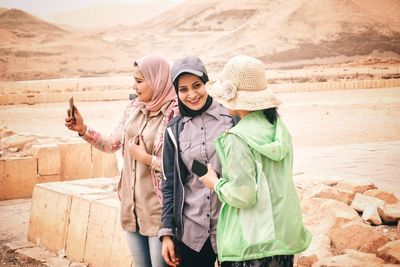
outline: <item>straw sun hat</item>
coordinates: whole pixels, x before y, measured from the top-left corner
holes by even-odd
[[[281,102],[267,86],[264,64],[260,60],[244,55],[238,55],[231,58],[226,64],[223,69],[219,79],[215,81],[211,81],[206,84],[206,88],[209,95],[224,106],[232,110],[247,110],[251,111],[272,108],[279,106]]]

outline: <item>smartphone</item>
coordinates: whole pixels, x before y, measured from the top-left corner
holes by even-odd
[[[199,177],[203,176],[208,172],[208,168],[207,165],[206,165],[195,159],[194,159],[192,164],[191,171]]]
[[[69,112],[69,116],[73,118],[73,122],[75,122],[75,117],[74,106],[74,102],[73,97],[70,97],[69,100],[69,107],[70,111]]]

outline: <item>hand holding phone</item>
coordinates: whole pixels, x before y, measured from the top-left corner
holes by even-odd
[[[194,159],[192,164],[191,171],[199,177],[203,176],[208,173],[208,168],[206,164],[204,164],[199,161],[195,159]],[[217,175],[217,177],[220,177],[220,174],[214,170]]]
[[[203,176],[208,172],[208,168],[207,165],[206,165],[195,159],[194,159],[192,164],[191,171],[199,177]]]

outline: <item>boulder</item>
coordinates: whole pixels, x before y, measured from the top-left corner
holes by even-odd
[[[343,202],[344,203],[348,205],[350,205],[355,197],[355,193],[353,191],[335,188],[335,187],[334,187],[321,184],[314,186],[306,195],[306,197],[311,198],[319,198],[332,199]]]
[[[356,250],[344,250],[345,254],[335,256],[323,259],[319,261],[312,265],[312,267],[340,267],[338,266],[355,267],[365,266],[374,267],[379,267],[383,266],[384,261],[376,256],[375,254],[366,253],[360,252]]]
[[[2,127],[0,134],[0,139],[10,136],[14,135],[17,133],[9,129],[3,128]]]
[[[378,211],[381,218],[384,222],[389,223],[397,223],[400,219],[400,205],[399,203],[397,204],[393,204],[385,205],[378,207]]]
[[[349,222],[354,221],[362,223],[362,220],[354,209],[343,203],[337,200],[317,198],[303,200],[301,203],[303,213],[303,217],[304,223],[310,230],[314,235],[321,234],[328,234],[332,228],[339,227],[344,224]]]
[[[358,193],[357,193],[354,198],[354,199],[351,204],[351,208],[352,207],[357,211],[362,213],[367,206],[377,207],[382,206],[386,203],[384,201],[374,197],[368,196]]]
[[[353,179],[351,180],[346,180],[338,182],[339,183],[335,186],[339,189],[344,190],[349,190],[354,192],[355,193],[363,193],[368,190],[374,189],[378,189],[377,188],[373,182],[359,179]]]
[[[393,193],[385,191],[386,190],[376,189],[372,189],[364,192],[363,194],[367,196],[371,196],[382,200],[387,204],[394,204],[398,202],[399,202],[399,200]]]
[[[366,206],[364,210],[362,216],[362,220],[363,218],[364,222],[374,225],[381,225],[382,223],[382,221],[380,217],[378,212],[377,207],[373,206]]]
[[[396,240],[398,241],[389,242],[384,245],[377,250],[377,256],[378,256],[383,259],[387,262],[396,264],[400,264],[400,240]]]
[[[297,267],[309,267],[316,262],[325,258],[332,257],[332,254],[330,248],[330,244],[331,242],[329,237],[325,235],[315,235],[312,239],[310,246],[308,247],[306,251],[302,252],[299,256],[297,262]]]
[[[339,227],[333,228],[329,235],[331,239],[333,247],[338,254],[342,254],[345,249],[352,249],[368,253],[376,253],[376,250],[391,240],[372,227],[363,223],[357,222],[350,222]]]

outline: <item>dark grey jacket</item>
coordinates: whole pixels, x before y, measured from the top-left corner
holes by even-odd
[[[162,184],[163,201],[162,216],[162,228],[159,233],[160,237],[166,234],[172,234],[177,240],[181,240],[183,223],[182,214],[184,202],[184,180],[189,174],[180,156],[179,149],[179,133],[183,130],[182,116],[178,116],[171,120],[168,125],[164,136],[163,151],[163,155],[162,159],[163,167],[164,180]],[[172,230],[172,233],[168,233],[168,230]],[[174,155],[174,157],[170,157],[169,155]]]

